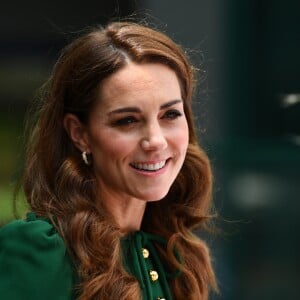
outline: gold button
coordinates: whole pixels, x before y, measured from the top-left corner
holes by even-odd
[[[148,258],[149,256],[149,252],[146,248],[142,248],[142,253],[144,258]]]
[[[156,281],[158,278],[159,277],[157,272],[154,270],[150,270],[149,275],[150,273],[150,277],[152,281]]]

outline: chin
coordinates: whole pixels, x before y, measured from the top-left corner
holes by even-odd
[[[167,191],[163,193],[158,193],[156,194],[152,192],[153,193],[149,193],[149,195],[144,195],[141,199],[147,202],[154,202],[162,200],[168,193],[168,191]]]

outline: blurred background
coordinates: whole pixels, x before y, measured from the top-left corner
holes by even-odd
[[[118,19],[134,13],[137,20],[147,19],[151,24],[164,31],[190,51],[191,59],[199,69],[199,87],[195,99],[196,120],[202,145],[210,156],[215,174],[214,201],[220,216],[218,223],[223,233],[210,240],[215,261],[215,266],[222,294],[212,299],[233,300],[300,299],[300,217],[300,61],[300,0],[283,0],[218,0],[162,1],[158,0],[84,1],[20,1],[2,1],[0,15],[0,224],[4,224],[13,218],[12,209],[12,193],[17,173],[22,163],[22,136],[25,112],[37,89],[47,78],[61,48],[69,42],[84,27]]]

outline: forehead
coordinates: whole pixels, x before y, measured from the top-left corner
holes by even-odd
[[[172,100],[181,98],[181,94],[179,82],[175,72],[170,68],[162,64],[156,63],[150,63],[140,64],[130,63],[123,68],[103,81],[99,89],[99,99],[101,103],[110,106],[125,101],[132,104],[142,99],[151,99]]]

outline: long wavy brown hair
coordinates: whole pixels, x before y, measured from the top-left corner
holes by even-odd
[[[66,113],[74,113],[84,124],[88,120],[89,112],[97,98],[97,92],[103,80],[124,67],[130,61],[140,64],[152,62],[166,65],[176,72],[180,83],[185,113],[189,128],[189,145],[183,166],[166,197],[160,201],[147,203],[141,229],[147,232],[162,235],[168,242],[166,249],[157,245],[163,261],[172,269],[181,268],[181,276],[170,280],[171,289],[175,299],[187,299],[194,300],[207,299],[210,289],[216,289],[215,275],[212,268],[210,254],[205,242],[191,232],[196,228],[203,227],[210,217],[212,177],[209,161],[204,151],[198,146],[191,108],[191,102],[194,86],[194,71],[183,50],[163,33],[135,23],[115,22],[103,28],[94,28],[77,39],[64,49],[54,68],[52,75],[44,87],[38,111],[38,116],[31,132],[31,137],[28,142],[23,184],[26,197],[30,207],[37,215],[50,218],[65,241],[68,249],[75,262],[80,280],[79,291],[79,299],[141,299],[141,294],[138,281],[126,272],[122,264],[122,254],[120,240],[122,233],[105,207],[95,201],[97,197],[97,185],[92,167],[84,165],[79,151],[72,143],[63,126],[63,120]],[[180,264],[174,254],[174,247],[183,260]]]

